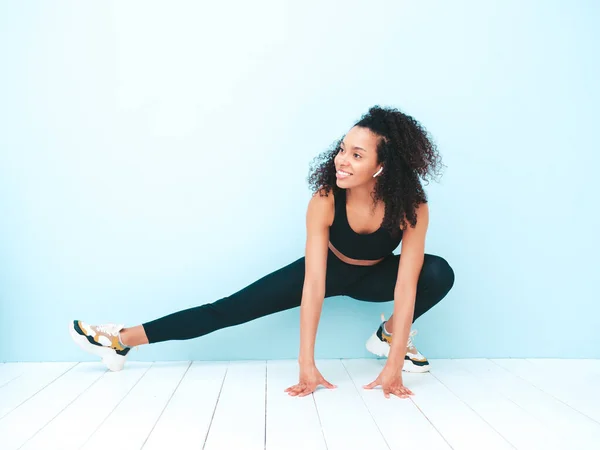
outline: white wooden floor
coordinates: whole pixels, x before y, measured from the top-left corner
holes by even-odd
[[[386,361],[370,359],[322,360],[316,363],[326,379],[339,386],[334,391],[320,388],[312,395],[301,398],[289,397],[283,390],[297,381],[297,361],[200,362],[196,361],[146,363],[129,361],[122,372],[109,372],[99,363],[0,363],[0,448],[4,450],[21,449],[59,450],[76,449],[225,449],[229,450],[274,449],[330,450],[439,449],[600,449],[600,360],[482,359],[431,360],[431,372],[427,374],[404,374],[404,383],[416,394],[409,399],[384,398],[381,390],[366,391],[361,387],[374,380]]]

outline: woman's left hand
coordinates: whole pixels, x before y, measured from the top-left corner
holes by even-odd
[[[409,395],[415,395],[412,391],[403,385],[402,374],[402,368],[398,369],[394,369],[386,365],[376,379],[376,380],[362,387],[366,389],[371,389],[381,384],[385,398],[389,398],[391,393],[401,398],[408,398]]]

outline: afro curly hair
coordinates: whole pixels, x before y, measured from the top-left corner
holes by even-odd
[[[419,205],[427,202],[427,196],[423,188],[420,177],[427,185],[430,177],[435,179],[434,175],[439,175],[443,165],[435,144],[428,132],[418,121],[394,108],[384,108],[375,105],[353,125],[369,129],[379,137],[377,145],[377,164],[382,164],[387,169],[378,177],[372,197],[375,203],[381,199],[385,205],[385,215],[381,226],[394,235],[399,228],[405,229],[408,222],[414,229],[417,221],[416,210]],[[344,136],[342,136],[325,151],[314,158],[310,165],[309,175],[307,179],[314,196],[316,192],[326,196],[332,189],[334,193],[341,190],[336,183],[336,171],[334,160]]]

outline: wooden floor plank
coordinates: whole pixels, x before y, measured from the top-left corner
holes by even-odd
[[[525,360],[546,368],[546,370],[551,370],[560,373],[567,370],[571,373],[586,375],[587,374],[600,374],[600,359],[568,359],[546,358],[528,358]]]
[[[118,446],[123,449],[141,448],[184,375],[190,366],[191,361],[155,362],[141,379],[129,392],[83,446],[82,450],[104,450]]]
[[[443,437],[411,399],[402,399],[392,396],[387,400],[380,389],[370,390],[364,390],[363,386],[375,380],[382,368],[381,364],[377,361],[372,359],[349,359],[342,361],[367,407],[382,433],[390,449],[422,448],[430,450],[439,450],[451,448]]]
[[[9,436],[2,440],[1,449],[6,450],[18,449],[37,432],[41,429],[79,396],[83,392],[104,375],[105,370],[98,370],[98,363],[79,363],[11,412],[0,421],[0,436]]]
[[[487,359],[464,359],[459,361],[462,367],[482,380],[491,388],[496,390],[533,415],[544,422],[546,428],[561,433],[563,442],[568,442],[568,449],[573,450],[586,450],[594,447],[593,442],[600,449],[600,425],[566,404],[536,387],[527,381]]]
[[[437,363],[444,360],[430,360],[431,368],[431,373],[403,373],[403,382],[415,394],[411,399],[454,450],[485,450],[515,449],[512,445],[478,414],[472,409],[460,398],[440,382],[432,373],[443,369],[437,367]],[[385,360],[378,360],[383,367]]]
[[[390,449],[388,445],[340,359],[333,360],[317,360],[317,367],[326,380],[337,386],[337,389],[328,389],[321,387],[313,393],[320,418],[328,450],[365,449]]]
[[[600,388],[600,375],[593,372],[569,372],[552,370],[539,364],[535,364],[526,360],[512,359],[490,359],[495,363],[509,370],[542,390],[564,402],[600,424]]]
[[[496,390],[485,381],[463,368],[461,360],[441,360],[436,362],[435,368],[431,373],[450,390],[478,414],[516,448],[520,449],[541,450],[568,448],[570,443],[566,441],[561,442],[562,436],[556,433],[536,417]]]
[[[284,390],[298,381],[298,361],[170,362],[145,363],[130,361],[121,372],[108,372],[101,363],[0,363],[0,413],[0,448],[10,450],[133,449],[154,450],[168,448],[303,450],[307,448],[321,450],[425,448],[429,450],[502,449],[587,450],[600,447],[600,389],[600,367],[597,360],[529,359],[489,359],[431,360],[431,372],[423,374],[403,373],[404,383],[416,394],[408,399],[385,398],[380,388],[365,391],[362,386],[374,380],[386,363],[385,359],[317,360],[317,366],[326,379],[339,386],[334,390],[320,388],[311,395],[301,398],[287,396]]]
[[[50,362],[46,363],[32,363],[22,375],[0,388],[0,420],[38,392],[78,364],[77,362]]]
[[[230,362],[204,448],[208,450],[219,450],[244,449],[251,450],[264,449],[265,439],[265,421],[266,361],[237,361]]]
[[[0,366],[0,388],[17,378],[27,371],[35,370],[33,369],[41,363],[29,363],[18,362],[14,363],[2,363]]]
[[[307,449],[316,450],[325,450],[326,446],[318,414],[313,396],[294,397],[284,392],[286,388],[298,383],[299,369],[297,361],[293,360],[284,361],[267,361],[266,446],[266,450],[303,450]]]
[[[170,448],[201,448],[206,438],[220,392],[228,368],[229,362],[205,362],[195,361],[184,376],[179,386],[155,425],[143,447],[143,450],[162,450]]]
[[[103,374],[99,379],[72,402],[57,416],[30,439],[20,450],[78,450],[135,386],[152,365],[152,363],[131,361],[127,363],[126,368],[118,372],[108,372],[103,364],[99,362],[95,363],[97,372]]]

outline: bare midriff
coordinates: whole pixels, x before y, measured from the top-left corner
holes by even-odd
[[[369,266],[374,265],[382,261],[385,258],[381,258],[377,260],[361,260],[349,258],[341,253],[329,242],[329,247],[334,254],[342,261],[352,265]]]

